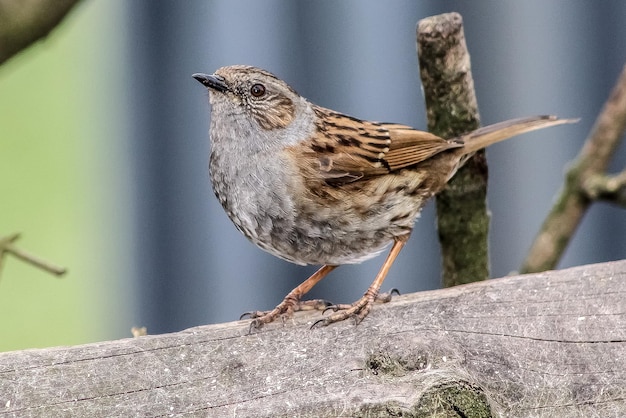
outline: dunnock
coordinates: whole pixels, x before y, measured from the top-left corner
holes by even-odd
[[[359,263],[377,255],[392,243],[391,249],[375,279],[362,298],[350,305],[332,305],[335,312],[319,321],[324,326],[353,316],[357,323],[366,317],[379,294],[379,290],[392,264],[408,239],[420,210],[430,198],[442,189],[457,170],[474,152],[491,144],[525,132],[570,122],[553,116],[538,116],[511,120],[488,126],[449,140],[400,124],[365,121],[312,104],[276,76],[259,68],[238,65],[220,68],[213,75],[197,74],[192,76],[208,89],[211,106],[210,136],[211,140],[210,171],[214,192],[231,220],[246,237],[265,251],[293,263],[324,265],[318,271],[289,293],[275,309],[267,312],[250,312],[254,328],[270,322],[281,315],[290,315],[308,304],[300,298],[332,270],[342,264]]]

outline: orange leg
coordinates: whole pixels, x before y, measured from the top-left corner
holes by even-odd
[[[322,300],[315,300],[303,302],[300,301],[303,295],[309,291],[321,280],[329,273],[337,267],[333,265],[324,265],[306,280],[287,294],[281,303],[277,307],[272,310],[267,312],[257,311],[245,313],[242,317],[248,316],[254,319],[250,326],[251,330],[273,321],[279,316],[284,315],[290,317],[296,310],[317,309],[321,310],[325,309],[329,304]]]
[[[390,268],[408,239],[408,235],[396,238],[390,252],[373,282],[362,297],[351,305],[336,305],[328,308],[336,311],[335,313],[313,324],[313,327],[320,325],[324,326],[347,319],[347,318],[354,317],[357,324],[361,322],[369,313],[373,304],[378,298],[380,289],[387,275]],[[386,295],[380,300],[384,302],[389,301],[391,295]]]

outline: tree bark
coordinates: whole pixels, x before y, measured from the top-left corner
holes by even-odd
[[[480,119],[471,70],[470,58],[465,41],[461,15],[457,13],[448,13],[419,20],[417,27],[417,44],[420,72],[426,104],[429,131],[443,138],[453,138],[476,129],[480,126]],[[489,278],[488,232],[490,227],[486,199],[488,172],[484,149],[474,155],[456,174],[444,190],[436,196],[437,210],[437,226],[442,256],[442,284],[447,287]]]
[[[224,417],[366,417],[389,416],[420,417],[479,417],[498,416],[533,417],[626,416],[626,260],[544,273],[485,281],[451,288],[402,296],[376,308],[358,327],[348,321],[323,328],[308,329],[319,318],[320,312],[299,312],[294,319],[264,327],[256,333],[248,334],[249,320],[204,326],[175,333],[77,346],[0,353],[0,417],[193,416]]]

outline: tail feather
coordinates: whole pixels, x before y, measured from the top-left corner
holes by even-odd
[[[524,133],[557,125],[577,122],[580,119],[559,119],[555,116],[551,115],[536,116],[513,119],[483,127],[462,136],[456,139],[463,141],[465,145],[462,149],[464,154],[469,154],[495,143]]]

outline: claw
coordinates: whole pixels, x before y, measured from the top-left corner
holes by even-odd
[[[257,319],[255,319],[251,321],[251,322],[248,329],[248,335],[254,334],[253,333],[253,332],[259,329],[263,324],[262,322]]]
[[[321,319],[316,321],[310,326],[311,331],[313,329],[321,323],[325,322],[325,319]],[[322,325],[324,326],[328,325],[326,324]]]
[[[322,311],[322,315],[326,314],[327,311],[332,310],[333,312],[337,312],[338,308],[339,309],[337,305],[329,305]],[[317,322],[319,322],[318,320]]]
[[[240,315],[239,320],[242,320],[247,318],[245,317],[253,318],[253,315],[255,311],[251,311],[249,312],[244,312],[244,313]]]
[[[332,304],[328,306],[322,311],[322,315],[324,315],[327,311],[331,310],[334,312],[336,312],[340,310],[346,310],[351,308],[353,306],[350,304]]]
[[[239,317],[239,321],[247,318],[253,319],[261,317],[265,315],[271,311],[247,311],[249,312],[245,312]]]

